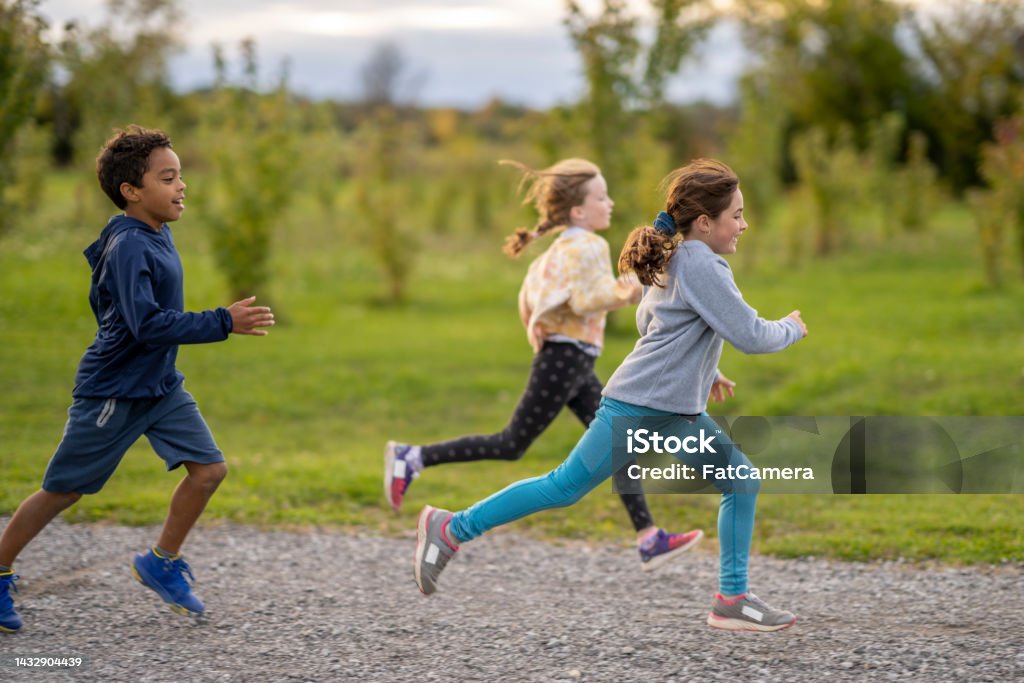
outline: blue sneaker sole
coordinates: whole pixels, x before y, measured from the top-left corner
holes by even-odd
[[[0,625],[0,633],[14,633],[18,632],[21,628],[21,626],[14,628],[9,627]]]
[[[173,601],[155,582],[151,582],[142,576],[133,562],[131,569],[134,577],[139,583],[153,591],[165,602],[172,611],[185,616],[196,617],[201,616],[204,612],[197,612],[189,609]]]

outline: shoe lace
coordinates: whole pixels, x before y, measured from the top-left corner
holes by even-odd
[[[649,555],[653,554],[656,551],[659,540],[664,539],[667,541],[669,534],[662,529],[658,528],[656,532],[651,533],[640,542],[640,551]]]
[[[182,556],[176,559],[166,559],[168,566],[171,571],[176,583],[188,590],[189,582],[185,581],[184,575],[187,575],[193,584],[195,579],[190,566]]]
[[[754,594],[748,591],[747,596],[747,600],[767,612],[777,611],[761,599]]]

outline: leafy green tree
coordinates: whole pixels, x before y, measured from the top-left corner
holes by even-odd
[[[410,224],[413,214],[407,209],[411,203],[406,175],[408,160],[402,126],[394,109],[381,106],[372,118],[367,120],[357,135],[359,146],[354,184],[356,208],[360,216],[361,231],[384,275],[386,291],[383,301],[392,305],[405,300],[407,286],[414,264],[417,240],[414,225]]]
[[[328,101],[318,103],[307,103],[304,109],[304,118],[300,157],[305,160],[304,167],[313,170],[306,179],[310,190],[323,212],[326,221],[334,220],[338,205],[339,189],[345,176],[345,163],[342,152],[344,136],[331,115],[332,104]]]
[[[771,87],[769,79],[756,72],[749,72],[740,81],[740,118],[728,142],[728,161],[741,179],[748,220],[758,228],[752,240],[743,249],[743,259],[748,268],[754,267],[757,253],[758,236],[769,223],[769,218],[781,192],[781,180],[784,153],[785,114],[777,99],[777,91]]]
[[[991,287],[998,288],[1003,285],[1002,264],[1004,226],[1014,219],[1003,203],[999,201],[992,191],[979,188],[971,188],[966,193],[966,199],[976,225],[981,253],[983,270],[987,281]]]
[[[398,106],[406,63],[400,51],[389,43],[378,45],[363,68],[364,84],[364,102],[367,115],[357,132],[358,150],[355,166],[354,192],[356,209],[360,217],[360,226],[372,253],[380,266],[386,283],[385,303],[395,304],[404,300],[415,259],[416,245],[415,225],[410,224],[413,187],[409,181],[411,161],[409,150],[414,139],[403,122]]]
[[[879,215],[883,233],[887,235],[894,235],[896,228],[896,216],[892,209],[898,201],[902,188],[892,180],[896,173],[902,135],[905,127],[905,118],[900,112],[887,112],[868,128],[868,142],[866,152],[869,190],[878,200]]]
[[[4,224],[14,226],[18,223],[23,223],[39,209],[43,200],[47,175],[51,169],[49,147],[51,139],[48,127],[31,121],[19,129],[10,148],[10,156],[6,158],[6,163],[11,165],[13,172],[8,184],[0,190],[4,197],[0,205],[0,235]]]
[[[888,112],[868,128],[869,144],[862,154],[865,180],[865,198],[863,211],[875,213],[883,236],[890,237],[900,230],[917,233],[927,228],[930,216],[941,197],[936,181],[936,172],[927,155],[928,147],[927,137],[920,131],[912,131],[906,143],[905,160],[900,161],[902,141],[906,133],[904,116],[898,112]]]
[[[67,140],[59,141],[71,148],[76,168],[82,169],[77,211],[79,220],[92,220],[108,206],[101,194],[95,191],[95,174],[90,162],[113,131],[131,123],[168,130],[173,140],[177,99],[169,84],[167,65],[171,55],[181,46],[177,31],[181,13],[180,0],[107,0],[106,18],[99,26],[90,28],[72,24],[67,27],[59,51],[59,62],[68,79],[52,96],[61,102],[53,104],[74,111],[67,119],[75,122],[75,128],[55,128],[56,133],[66,136]]]
[[[31,138],[32,119],[40,92],[48,77],[50,53],[43,36],[47,24],[37,13],[37,2],[33,0],[0,0],[0,236],[9,230],[17,219],[18,209],[27,210],[31,208],[31,203],[17,202],[11,191],[16,185],[20,160],[25,152],[26,141]]]
[[[191,191],[200,207],[202,218],[210,227],[215,258],[235,300],[254,295],[266,302],[271,278],[270,261],[275,235],[281,232],[278,222],[292,202],[298,175],[302,170],[297,162],[301,127],[285,72],[269,92],[261,92],[255,42],[247,39],[241,43],[242,81],[234,85],[228,78],[228,62],[219,46],[214,48],[216,81],[208,102],[201,110],[198,138],[208,171],[201,186]]]
[[[985,232],[985,215],[993,215],[1003,218],[1002,224],[1009,226],[1015,234],[1017,256],[1022,276],[1024,276],[1024,109],[1016,116],[999,122],[996,128],[995,142],[983,146],[981,171],[990,189],[979,200],[992,205],[977,212],[984,242],[987,234],[993,234],[992,230]],[[993,249],[998,250],[1001,236],[996,235],[986,241],[993,244]]]
[[[812,208],[809,235],[813,242],[815,255],[822,256],[829,255],[838,249],[848,233],[849,205],[856,203],[859,189],[858,182],[861,169],[861,161],[852,141],[852,133],[847,129],[841,129],[835,140],[831,142],[825,128],[813,128],[793,138],[791,153],[796,166],[804,201]]]
[[[653,125],[657,127],[659,114],[665,114],[666,83],[703,39],[711,23],[709,0],[649,0],[654,17],[653,39],[644,41],[645,26],[638,16],[630,10],[627,0],[603,0],[600,11],[594,16],[588,15],[578,0],[566,0],[567,15],[565,22],[582,63],[587,89],[575,115],[583,122],[584,135],[595,161],[601,168],[613,193],[618,195],[627,215],[640,221],[631,181],[637,176],[639,160],[635,151],[637,138],[646,135],[644,111],[655,114]],[[675,129],[672,134],[677,137],[683,132]]]
[[[636,64],[641,51],[641,44],[637,35],[639,20],[628,12],[626,0],[604,0],[602,12],[595,19],[586,15],[578,2],[568,0],[566,23],[582,62],[588,90],[579,106],[579,115],[585,126],[586,135],[596,163],[601,167],[612,189],[621,193],[619,180],[630,176],[634,170],[634,161],[624,140],[629,137],[636,124],[629,106],[638,101],[640,94],[635,74]]]
[[[677,72],[684,61],[691,56],[704,40],[715,16],[711,12],[711,5],[703,0],[649,0],[655,17],[655,37],[645,50],[646,62],[644,68],[642,96],[649,106],[656,107],[665,102],[668,80]]]
[[[757,68],[772,90],[786,116],[787,140],[811,128],[822,128],[830,139],[835,139],[844,128],[852,134],[852,141],[860,150],[868,147],[872,124],[888,112],[899,112],[914,127],[917,121],[920,85],[916,76],[913,62],[900,43],[900,33],[907,19],[906,11],[891,0],[834,0],[827,2],[812,0],[740,0],[739,10],[748,44],[760,58]]]
[[[930,88],[924,106],[928,114],[921,125],[933,143],[940,168],[956,190],[981,183],[979,168],[982,145],[991,141],[996,122],[1012,115],[1024,86],[1024,5],[1018,0],[982,0],[978,2],[947,2],[941,11],[919,16],[912,26],[922,54],[922,68]]]
[[[913,131],[909,138],[905,162],[897,173],[899,192],[893,205],[899,227],[908,232],[919,232],[927,228],[930,216],[941,199],[943,194],[937,181],[937,172],[928,155],[929,144],[926,135],[920,131]]]

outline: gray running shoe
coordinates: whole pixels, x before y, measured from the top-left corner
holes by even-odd
[[[417,544],[415,556],[414,574],[416,583],[423,594],[430,595],[436,591],[438,576],[459,548],[450,544],[445,532],[452,515],[449,511],[434,508],[428,505],[424,507],[419,516],[417,530]]]
[[[712,609],[707,618],[708,625],[715,628],[737,631],[753,631],[762,632],[775,631],[787,628],[796,622],[796,617],[790,612],[776,609],[768,605],[752,593],[748,592],[728,602],[723,600],[721,594],[716,593]]]

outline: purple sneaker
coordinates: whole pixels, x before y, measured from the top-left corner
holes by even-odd
[[[643,571],[652,571],[696,545],[703,538],[703,533],[700,529],[682,533],[670,533],[660,528],[657,532],[642,542],[638,550],[641,558]]]
[[[396,513],[400,510],[404,496],[413,480],[419,476],[419,472],[410,465],[408,459],[413,449],[417,447],[388,440],[385,451],[384,490],[386,498]]]

